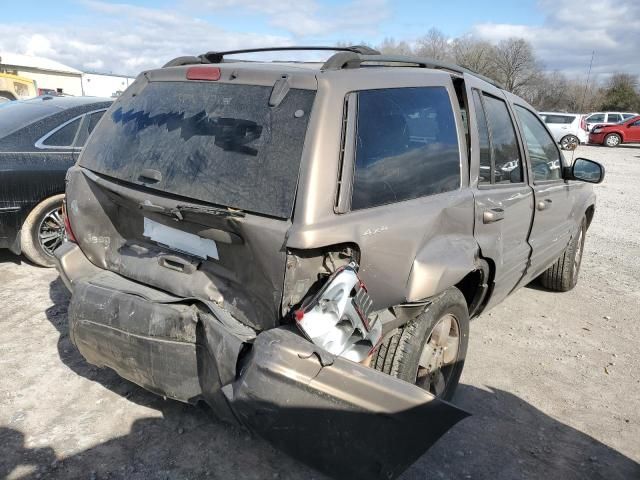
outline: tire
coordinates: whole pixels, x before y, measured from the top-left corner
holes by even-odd
[[[558,260],[539,277],[542,286],[552,291],[565,292],[574,288],[577,283],[583,253],[586,234],[586,220],[583,216],[578,233],[573,237]]]
[[[30,212],[22,226],[20,234],[20,240],[22,253],[32,262],[43,267],[54,267],[52,251],[60,245],[64,237],[64,224],[61,215],[62,202],[64,198],[64,194],[59,194],[48,198],[41,202]]]
[[[571,151],[576,149],[579,146],[580,142],[579,138],[574,135],[570,134],[565,136],[560,140],[560,145],[563,150],[567,150]]]
[[[466,300],[458,288],[452,287],[437,297],[423,313],[402,327],[379,347],[372,361],[372,367],[387,374],[417,385],[442,399],[449,400],[453,397],[461,375],[467,351],[469,330],[469,318]],[[447,335],[451,343],[443,349],[439,343],[445,338],[441,334],[446,328],[447,318],[451,322]],[[457,351],[453,354],[452,345],[457,342]],[[433,361],[436,367],[426,364]],[[451,354],[450,359],[446,353]]]
[[[604,138],[604,144],[608,147],[615,147],[619,146],[622,142],[622,141],[621,137],[617,134],[613,133],[608,135]]]

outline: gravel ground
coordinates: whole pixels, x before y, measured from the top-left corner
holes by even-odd
[[[442,478],[531,479],[640,479],[640,358],[638,351],[640,300],[640,148],[622,147],[615,149],[581,147],[576,154],[604,162],[608,179],[597,188],[598,200],[595,218],[588,235],[579,286],[567,294],[551,293],[532,286],[519,290],[502,304],[472,323],[468,357],[455,403],[474,413],[451,430],[403,475],[403,479]],[[113,372],[90,367],[69,342],[66,319],[68,296],[55,271],[36,268],[8,253],[0,253],[0,303],[4,308],[0,332],[0,478],[85,478],[89,479],[214,478],[280,479],[325,478],[320,474],[283,455],[263,441],[238,429],[216,421],[206,410],[161,399],[117,377]]]

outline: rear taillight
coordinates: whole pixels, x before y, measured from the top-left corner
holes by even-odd
[[[207,66],[197,66],[188,68],[186,72],[186,78],[189,80],[199,80],[216,81],[220,79],[221,75],[220,68]]]
[[[582,117],[580,122],[580,126],[583,130],[588,131],[588,129],[585,117]]]
[[[66,199],[63,203],[62,210],[65,229],[65,233],[66,237],[67,240],[72,242],[77,243],[77,241],[74,235],[67,212],[66,203]]]
[[[309,340],[331,353],[358,362],[364,361],[380,342],[382,332],[381,323],[377,317],[370,319],[373,303],[357,273],[358,267],[354,262],[335,271],[328,279],[320,291],[306,300],[299,309],[292,312],[298,327]]]

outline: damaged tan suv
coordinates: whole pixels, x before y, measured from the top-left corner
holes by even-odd
[[[158,394],[188,403],[206,402],[218,416],[256,432],[289,453],[336,477],[391,478],[399,474],[467,413],[448,403],[459,381],[468,344],[469,321],[538,276],[548,289],[571,290],[577,280],[586,232],[594,214],[595,198],[589,183],[600,183],[605,174],[600,164],[582,158],[568,165],[547,128],[530,106],[486,79],[459,67],[413,57],[389,57],[364,47],[317,48],[338,51],[323,64],[235,61],[227,57],[256,51],[211,52],[197,57],[179,57],[160,69],[143,72],[105,114],[67,178],[66,221],[68,240],[55,253],[60,274],[72,294],[69,315],[70,338],[90,364],[112,368],[123,377]]]

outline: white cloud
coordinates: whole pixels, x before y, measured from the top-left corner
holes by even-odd
[[[372,31],[389,13],[386,0],[353,0],[329,11],[321,7],[317,0],[176,0],[170,8],[151,8],[122,3],[115,3],[97,0],[79,0],[80,10],[73,18],[67,18],[61,23],[23,24],[0,22],[0,51],[5,51],[47,57],[82,70],[95,70],[134,75],[145,69],[157,67],[177,56],[201,54],[208,51],[270,46],[300,44],[308,37],[329,35],[332,31],[362,35]],[[265,23],[282,31],[281,35],[231,31],[223,27],[225,15],[216,15],[216,20],[207,20],[193,16],[223,12],[227,15],[239,12],[257,15]],[[317,59],[308,55],[301,58]]]
[[[319,4],[317,0],[207,0],[203,1],[195,0],[186,0],[187,4],[213,12],[227,11],[233,9],[265,15],[270,25],[284,30],[298,37],[304,37],[325,35],[337,32],[347,32],[351,34],[363,34],[375,32],[379,24],[391,15],[387,0],[351,0],[336,8],[327,9]]]
[[[585,76],[593,50],[595,52],[593,70],[594,74],[606,75],[616,72],[640,74],[640,56],[637,49],[640,44],[640,10],[636,0],[601,0],[590,2],[583,0],[539,0],[539,6],[546,16],[542,25],[536,26],[488,23],[476,25],[472,30],[475,36],[495,42],[511,37],[521,37],[531,42],[537,54],[549,70],[560,70],[570,75]]]
[[[0,52],[4,51],[46,57],[82,70],[95,70],[134,75],[145,69],[157,67],[178,56],[199,54],[214,49],[229,49],[275,45],[291,44],[293,40],[289,36],[236,32],[230,32],[212,23],[177,12],[87,0],[84,4],[91,12],[80,20],[76,19],[62,25],[48,24],[11,24],[0,22]]]

